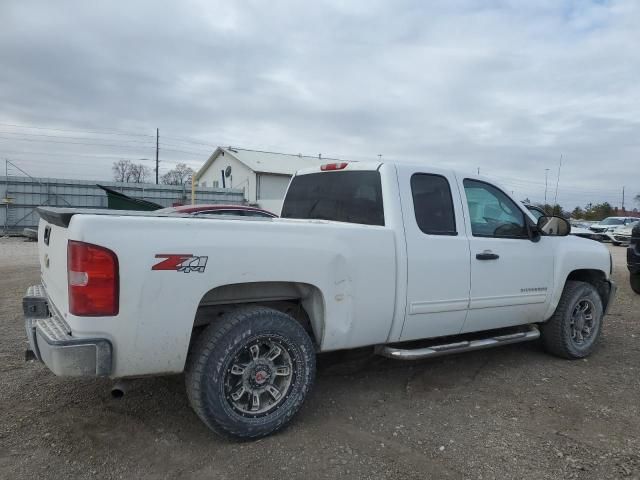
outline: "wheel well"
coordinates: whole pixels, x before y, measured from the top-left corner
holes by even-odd
[[[301,323],[308,332],[315,344],[319,347],[324,330],[324,301],[321,291],[316,287],[310,284],[294,282],[248,282],[250,283],[231,284],[217,287],[210,290],[204,294],[199,303],[193,326],[194,331],[199,331],[204,327],[220,318],[226,313],[235,309],[252,305],[258,305],[273,308],[289,315]],[[196,335],[192,334],[192,342]]]
[[[592,284],[597,290],[603,303],[603,307],[605,311],[609,301],[610,293],[610,286],[606,279],[606,275],[602,270],[587,269],[573,270],[567,278],[567,281],[571,280],[580,281]]]

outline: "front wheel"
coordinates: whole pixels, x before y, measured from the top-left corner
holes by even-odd
[[[186,382],[187,392],[192,408],[208,427],[217,433],[243,439],[258,438],[268,435],[285,426],[299,409],[311,387],[315,376],[315,351],[310,337],[301,325],[291,317],[279,311],[262,307],[249,307],[230,312],[205,329],[190,353],[186,369]]]
[[[630,285],[632,289],[635,293],[640,294],[640,273],[635,273],[637,274],[630,274]]]
[[[621,244],[621,242],[616,241],[612,241],[612,244],[615,246],[620,246]]]
[[[595,287],[589,283],[578,281],[567,281],[559,303],[553,316],[541,326],[541,337],[546,350],[555,355],[569,359],[575,359],[587,357],[595,348],[602,329],[603,313],[602,301]]]

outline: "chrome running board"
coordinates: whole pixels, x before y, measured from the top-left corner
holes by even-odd
[[[383,345],[376,347],[376,353],[389,358],[404,360],[414,360],[482,349],[535,340],[539,338],[540,332],[536,326],[530,325],[528,330],[509,334],[495,336],[482,339],[458,342],[413,349],[405,349]]]

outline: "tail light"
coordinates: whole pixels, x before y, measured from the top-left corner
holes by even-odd
[[[71,314],[79,316],[114,316],[118,314],[119,306],[119,273],[118,260],[116,254],[110,250],[93,244],[75,241],[68,241],[68,278],[69,310]]]
[[[349,162],[341,162],[337,163],[333,163],[325,164],[321,165],[321,171],[326,171],[341,170],[347,167],[348,163]]]

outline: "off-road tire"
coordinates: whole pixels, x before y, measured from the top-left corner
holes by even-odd
[[[557,356],[568,359],[578,359],[586,357],[592,353],[595,348],[602,330],[603,318],[603,310],[602,301],[595,287],[589,283],[578,281],[567,281],[559,303],[553,315],[548,321],[541,325],[541,339],[544,346],[547,351]],[[572,338],[571,327],[571,321],[574,310],[582,300],[590,301],[593,306],[594,330],[588,341],[578,346]]]
[[[636,273],[634,274],[630,274],[630,285],[632,289],[635,293],[640,294],[640,273]]]
[[[232,311],[208,326],[200,335],[190,350],[185,371],[187,396],[194,411],[209,428],[220,435],[242,439],[254,439],[266,436],[284,427],[300,408],[314,381],[316,368],[315,351],[312,340],[300,323],[282,312],[264,307],[248,307]],[[291,381],[284,397],[275,410],[256,417],[238,412],[225,389],[232,363],[241,352],[262,339],[275,339],[285,348],[291,362]]]

